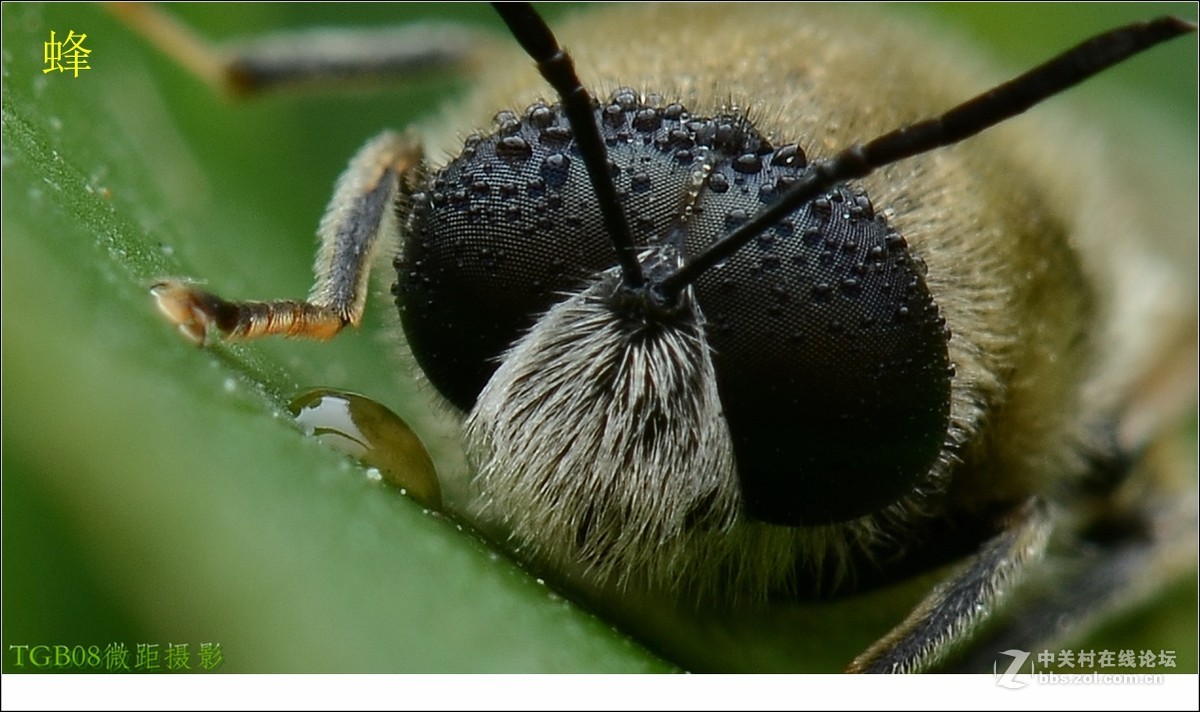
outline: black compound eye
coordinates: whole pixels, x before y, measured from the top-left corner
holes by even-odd
[[[950,367],[944,323],[924,282],[922,266],[861,191],[843,186],[805,204],[692,284],[712,351],[724,412],[733,440],[747,515],[764,521],[792,526],[843,521],[876,512],[908,494],[926,476],[942,448],[949,422]],[[617,263],[569,124],[557,106],[537,104],[520,114],[500,112],[492,135],[469,138],[462,154],[409,195],[401,209],[405,235],[395,291],[408,341],[424,372],[443,395],[463,410],[470,409],[504,353],[557,299]],[[798,145],[774,147],[741,116],[692,117],[686,108],[621,89],[595,108],[616,190],[638,245],[670,244],[685,257],[696,254],[749,218],[805,172],[807,160]],[[696,190],[698,169],[707,177]]]
[[[784,525],[819,524],[843,521],[876,512],[911,492],[929,472],[943,445],[948,429],[951,373],[945,324],[923,280],[923,265],[910,254],[904,239],[876,214],[865,193],[842,186],[804,206],[696,280],[694,288],[704,316],[726,419],[732,434],[747,513],[754,518]],[[771,167],[752,175],[740,175],[734,165],[725,171],[730,189],[708,195],[689,234],[689,253],[709,244],[712,234],[730,230],[775,196],[787,175]]]
[[[469,139],[463,153],[408,197],[401,209],[404,237],[395,290],[407,339],[420,366],[438,390],[460,409],[469,409],[495,369],[502,354],[557,298],[615,264],[615,254],[567,119],[557,105],[536,104],[520,115],[509,112],[498,113],[493,135]],[[692,158],[677,160],[679,136],[694,144],[683,107],[667,107],[624,88],[596,107],[597,116],[612,167],[611,173],[637,243],[644,246],[662,239],[680,207],[681,190],[691,170]]]

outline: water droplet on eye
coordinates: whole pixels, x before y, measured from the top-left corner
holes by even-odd
[[[368,477],[382,479],[397,487],[425,506],[440,510],[441,494],[435,468],[424,446],[406,423],[388,408],[364,396],[330,389],[317,389],[299,395],[289,403],[289,409],[306,433],[314,436],[323,443],[355,458],[368,467]]]
[[[546,128],[552,125],[555,117],[553,111],[547,106],[543,104],[535,104],[529,108],[527,115],[531,124],[538,128]]]
[[[541,166],[540,173],[548,188],[559,188],[565,185],[569,177],[569,172],[571,161],[569,157],[561,153],[552,153],[544,159]]]
[[[662,122],[659,112],[651,108],[643,108],[636,113],[633,120],[633,125],[636,129],[646,132],[653,131],[660,127]]]
[[[743,154],[734,159],[731,164],[734,171],[743,174],[753,174],[761,171],[762,165],[761,158],[754,154]]]
[[[513,135],[502,138],[496,145],[495,150],[497,156],[515,159],[521,159],[528,158],[532,153],[532,148],[526,140],[520,136]]]

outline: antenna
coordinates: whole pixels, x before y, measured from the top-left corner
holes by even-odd
[[[595,121],[593,101],[578,77],[572,59],[558,44],[552,32],[529,3],[498,3],[491,3],[523,49],[534,59],[541,74],[557,92],[574,134],[599,203],[603,221],[615,248],[626,287],[639,288],[645,284],[645,278],[637,257],[637,251],[623,210],[617,198],[615,187],[610,176],[608,156]]]
[[[1055,95],[1136,54],[1180,35],[1195,31],[1197,26],[1182,19],[1170,16],[1124,26],[1095,36],[1039,66],[951,109],[943,114],[884,134],[864,144],[854,144],[831,158],[813,162],[804,176],[781,195],[780,199],[761,210],[735,230],[710,245],[657,285],[660,297],[669,303],[676,299],[680,291],[706,271],[790,213],[842,181],[862,177],[879,168],[900,160],[961,141],[1018,114]]]
[[[1180,18],[1167,16],[1114,29],[1095,36],[1019,76],[950,109],[939,116],[893,130],[864,143],[856,143],[828,159],[813,161],[805,174],[776,200],[652,287],[663,303],[673,303],[684,287],[790,213],[840,182],[861,177],[894,162],[962,141],[1012,117],[1126,59],[1166,41],[1196,30],[1196,25]],[[613,243],[626,287],[639,288],[646,282],[628,224],[609,173],[607,153],[595,122],[593,102],[575,71],[572,59],[558,44],[552,32],[529,3],[491,3],[519,43],[537,63],[538,69],[558,94],[575,135],[601,210],[603,221]]]

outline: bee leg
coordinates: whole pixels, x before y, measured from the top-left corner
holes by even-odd
[[[316,280],[307,301],[228,301],[184,281],[164,280],[151,287],[161,312],[189,338],[201,346],[214,331],[231,340],[242,340],[274,335],[329,340],[347,324],[359,324],[364,308],[370,267],[381,233],[396,235],[394,208],[401,176],[421,162],[421,145],[412,137],[386,131],[361,148],[339,180],[318,231],[321,245],[314,268]]]
[[[391,80],[410,80],[418,73],[449,70],[468,70],[479,65],[493,41],[491,36],[463,26],[441,23],[379,29],[324,29],[273,34],[222,45],[215,44],[196,34],[193,30],[152,4],[120,2],[105,4],[108,10],[158,49],[223,94],[244,95],[291,87],[337,86],[349,80],[379,83]]]
[[[985,543],[973,559],[949,580],[938,585],[904,621],[851,662],[846,672],[865,673],[906,673],[924,671],[937,662],[958,643],[967,639],[974,627],[991,613],[1005,595],[1016,586],[1025,568],[1043,554],[1053,526],[1049,510],[1043,502],[1035,498],[1026,501],[1012,512],[1008,523],[997,535]]]
[[[1177,481],[1177,474],[1195,472],[1194,455],[1182,437],[1176,441],[1165,440],[1140,453],[1122,488],[1112,494],[1084,528],[1065,542],[1055,541],[1041,575],[1030,588],[1031,596],[1019,600],[1013,614],[972,642],[971,648],[956,659],[947,672],[990,672],[1001,650],[1053,649],[1083,637],[1100,623],[1150,601],[1170,583],[1194,577],[1197,553],[1198,497],[1194,480]]]

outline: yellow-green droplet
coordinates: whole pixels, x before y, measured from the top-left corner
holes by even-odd
[[[304,431],[326,444],[357,459],[364,464],[377,470],[385,481],[406,491],[408,495],[430,508],[441,508],[441,494],[435,467],[423,444],[404,420],[382,404],[361,395],[330,389],[317,389],[302,394],[291,401],[289,408]]]

